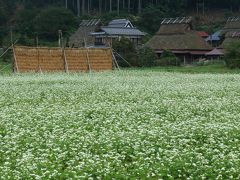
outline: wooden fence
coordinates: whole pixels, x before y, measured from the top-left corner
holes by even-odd
[[[75,49],[66,48],[68,49],[56,48],[44,48],[22,47],[16,46],[18,47],[14,47],[14,72],[55,72],[62,71],[69,72],[67,71],[76,72],[101,71],[109,70],[113,70],[113,65],[112,50],[109,48],[81,48]]]

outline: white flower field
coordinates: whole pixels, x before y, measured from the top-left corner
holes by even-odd
[[[4,76],[0,77],[0,179],[134,179],[138,178],[173,179],[240,179],[240,75],[234,74],[189,74],[142,71],[126,71],[84,74],[28,74]]]

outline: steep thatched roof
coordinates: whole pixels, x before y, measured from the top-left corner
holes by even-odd
[[[240,38],[233,38],[227,37],[229,38],[226,38],[223,42],[220,47],[222,48],[226,48],[229,44],[236,42],[240,42]]]
[[[155,50],[161,50],[165,49],[174,50],[208,50],[212,49],[210,45],[207,43],[198,35],[197,31],[192,30],[191,22],[187,20],[187,24],[186,22],[180,23],[167,23],[169,24],[164,23],[163,22],[159,30],[156,34],[146,45],[151,48]]]
[[[228,19],[226,24],[224,28],[225,29],[240,29],[240,17],[232,17]]]
[[[100,25],[101,24],[100,19],[92,19],[90,20],[83,20],[80,25],[77,31],[70,37],[69,42],[69,46],[72,47],[82,47],[86,45],[89,46],[94,44],[94,37],[90,36],[90,33],[95,31]]]
[[[235,42],[239,42],[240,40],[240,17],[233,17],[228,19],[226,24],[223,30],[222,29],[223,34],[225,37],[225,39],[220,47],[224,48],[230,44],[231,43]]]

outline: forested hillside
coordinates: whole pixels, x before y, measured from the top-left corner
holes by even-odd
[[[47,40],[56,40],[58,31],[59,29],[63,30],[64,36],[69,36],[77,27],[80,20],[84,18],[101,17],[103,21],[107,21],[113,18],[120,17],[126,17],[130,19],[143,30],[147,32],[151,35],[158,29],[161,19],[165,17],[185,16],[193,13],[199,21],[199,18],[212,12],[222,12],[225,17],[233,15],[240,11],[240,0],[33,0],[14,0],[8,1],[4,0],[0,0],[0,46],[7,44],[9,42],[11,29],[13,30],[13,34],[25,44],[30,43],[27,39],[35,39],[36,37]],[[196,27],[200,29],[204,29],[212,32],[219,24],[215,24],[209,23],[213,26],[210,28],[205,25],[197,24]]]

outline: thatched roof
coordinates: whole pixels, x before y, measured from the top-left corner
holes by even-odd
[[[211,51],[205,54],[207,56],[223,56],[224,54],[224,53],[223,49],[218,49],[216,48]]]
[[[210,45],[206,42],[198,35],[197,31],[192,30],[191,22],[189,20],[186,24],[186,22],[182,23],[174,23],[164,24],[163,22],[159,30],[156,34],[146,45],[151,48],[155,50],[161,50],[165,49],[174,50],[208,50],[212,49]]]
[[[236,42],[240,42],[240,38],[233,38],[227,37],[229,38],[226,38],[223,42],[220,47],[222,48],[226,48],[229,44]]]
[[[225,29],[240,29],[240,17],[230,17],[232,18],[228,18],[227,22],[224,28]]]
[[[226,24],[223,30],[222,31],[225,37],[225,39],[220,47],[224,48],[230,44],[231,43],[235,42],[239,42],[240,40],[240,17],[233,17],[228,19]]]
[[[93,19],[89,20],[83,20],[80,25],[77,31],[70,37],[69,42],[69,46],[72,47],[82,47],[86,45],[89,46],[94,44],[94,39],[91,35],[90,37],[90,33],[95,31],[100,25],[101,24],[100,19]]]

